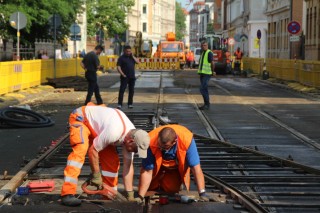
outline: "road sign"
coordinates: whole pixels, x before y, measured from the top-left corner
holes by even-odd
[[[229,38],[228,41],[229,46],[230,45],[234,45],[235,43],[235,42],[234,38]]]
[[[25,26],[26,28],[27,21],[27,17],[21,12],[16,12],[12,14],[11,13],[10,20],[10,25],[14,28],[18,30],[23,29]]]
[[[81,30],[79,25],[75,23],[71,25],[69,29],[70,29],[70,33],[73,34],[79,34]]]
[[[291,36],[290,36],[289,40],[291,41],[289,42],[296,42],[300,41],[300,37],[295,35]]]
[[[61,19],[60,15],[56,14],[55,14],[49,17],[49,23],[52,28],[56,27],[57,29],[61,24]]]
[[[300,32],[301,28],[300,23],[299,23],[296,21],[292,21],[288,24],[287,29],[290,34],[296,34]]]
[[[71,36],[70,40],[73,41],[81,41],[81,35],[71,35]]]
[[[260,28],[257,32],[257,38],[260,39],[261,39],[261,32]]]

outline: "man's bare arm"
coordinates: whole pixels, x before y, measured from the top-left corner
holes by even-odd
[[[97,152],[93,145],[92,145],[89,147],[88,154],[90,166],[92,173],[95,173],[100,172],[99,163],[99,157],[98,150]]]
[[[153,170],[146,170],[142,168],[141,169],[140,174],[139,187],[138,194],[143,197],[145,196],[146,192],[147,192],[151,182],[152,178]]]
[[[195,178],[195,182],[197,183],[198,192],[200,193],[201,191],[205,189],[205,184],[204,177],[200,164],[197,165],[193,167],[191,167],[191,169],[192,173]]]
[[[120,74],[121,76],[126,77],[126,76],[123,72],[120,66],[117,66],[117,70]]]

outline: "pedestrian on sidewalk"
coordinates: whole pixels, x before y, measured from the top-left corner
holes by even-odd
[[[150,140],[148,133],[140,129],[136,129],[134,125],[122,111],[117,109],[111,108],[101,105],[97,106],[90,102],[87,106],[80,107],[76,109],[71,113],[69,118],[70,134],[70,143],[73,151],[68,155],[67,165],[64,171],[64,182],[61,193],[62,199],[62,204],[68,206],[80,206],[81,200],[75,197],[78,179],[88,150],[89,161],[92,173],[90,183],[95,186],[101,186],[103,182],[117,191],[118,175],[120,165],[119,156],[117,152],[116,146],[122,146],[123,164],[123,181],[126,192],[126,196],[129,201],[135,201],[133,187],[133,177],[134,173],[133,162],[134,153],[138,153],[139,157],[143,158],[147,157],[147,150],[149,146]],[[101,166],[101,171],[100,173],[99,162]]]
[[[135,74],[135,64],[139,64],[139,63],[138,59],[134,56],[133,56],[131,48],[128,44],[127,46],[124,46],[124,51],[123,55],[120,56],[117,63],[117,69],[120,74],[120,85],[118,97],[118,107],[116,108],[120,109],[122,108],[123,100],[124,93],[128,85],[129,89],[128,102],[128,108],[133,108],[133,100],[135,83],[136,79]]]
[[[140,201],[142,202],[147,191],[155,191],[169,193],[178,193],[181,189],[182,183],[188,191],[189,190],[190,184],[190,169],[196,181],[199,196],[201,201],[210,201],[209,196],[206,194],[204,176],[200,164],[200,160],[193,134],[185,127],[180,125],[164,125],[149,132],[150,140],[150,146],[147,152],[147,158],[142,160],[142,166],[140,173],[139,191],[138,192]]]
[[[90,102],[94,92],[95,96],[98,105],[103,104],[102,98],[101,97],[99,88],[97,80],[97,75],[96,73],[98,69],[102,69],[103,68],[100,64],[99,58],[98,57],[104,49],[101,45],[97,45],[94,50],[85,55],[81,63],[81,67],[85,70],[85,77],[88,83],[88,86],[86,99],[84,105],[86,105]]]
[[[211,77],[215,75],[215,74],[214,70],[215,66],[213,58],[213,54],[211,50],[208,49],[208,45],[207,41],[203,41],[201,44],[202,52],[201,56],[200,56],[198,73],[200,76],[200,83],[201,83],[200,87],[200,91],[203,97],[204,102],[204,106],[199,107],[200,110],[208,110],[210,107],[210,100],[208,88],[208,84]]]

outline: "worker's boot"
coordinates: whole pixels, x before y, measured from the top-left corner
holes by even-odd
[[[81,203],[82,201],[74,196],[75,195],[66,195],[62,197],[61,201],[63,205],[70,206],[77,206],[81,205]]]

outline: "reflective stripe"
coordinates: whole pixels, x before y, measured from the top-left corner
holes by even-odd
[[[64,180],[66,182],[68,182],[76,184],[78,183],[78,179],[77,179],[70,177],[65,177]]]
[[[111,187],[116,191],[117,191],[117,186],[113,186],[115,187]]]
[[[114,173],[107,171],[102,170],[102,175],[106,177],[118,177],[118,173]]]
[[[81,169],[83,165],[84,164],[76,161],[68,160],[67,162],[67,166],[73,166],[78,168]]]

